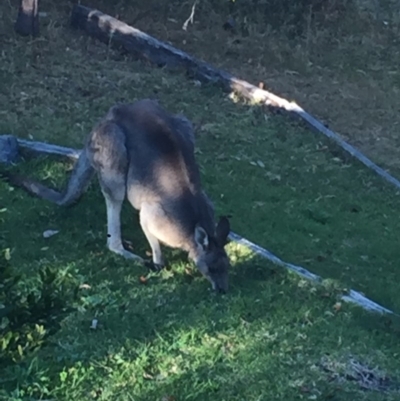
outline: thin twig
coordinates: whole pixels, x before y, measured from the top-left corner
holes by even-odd
[[[191,13],[189,17],[185,22],[182,27],[182,29],[186,31],[189,23],[189,21],[192,25],[194,22],[194,18],[195,10],[197,2],[197,0],[195,0],[195,1],[192,7]]]

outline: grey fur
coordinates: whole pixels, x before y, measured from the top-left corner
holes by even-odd
[[[96,173],[106,202],[108,231],[107,245],[110,250],[123,256],[143,262],[142,258],[124,249],[122,244],[120,228],[120,214],[123,201],[126,197],[133,207],[139,211],[141,227],[152,249],[152,261],[154,266],[161,268],[164,264],[160,243],[186,251],[202,273],[212,284],[213,289],[226,292],[228,288],[228,278],[229,260],[224,249],[230,229],[228,219],[222,218],[216,226],[213,205],[202,189],[199,172],[194,153],[195,141],[191,122],[182,115],[172,115],[166,111],[157,103],[151,100],[146,99],[129,104],[116,105],[109,110],[104,119],[94,127],[74,168],[66,190],[63,194],[48,188],[39,183],[20,177],[15,182],[30,192],[59,205],[67,206],[78,200],[87,187],[92,175]]]

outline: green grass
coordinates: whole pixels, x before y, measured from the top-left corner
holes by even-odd
[[[14,269],[35,277],[39,268],[50,267],[71,278],[80,288],[74,311],[63,320],[57,333],[50,336],[39,350],[20,359],[18,364],[2,370],[3,399],[112,400],[204,400],[216,398],[223,400],[303,399],[340,400],[396,400],[399,394],[394,390],[385,395],[373,391],[362,391],[356,383],[332,379],[335,375],[321,368],[326,358],[337,367],[337,373],[345,369],[351,355],[365,364],[377,367],[396,382],[400,373],[397,362],[400,351],[398,343],[399,323],[386,318],[375,317],[347,305],[336,305],[336,290],[331,287],[316,287],[256,258],[246,249],[231,243],[228,248],[234,264],[231,274],[231,291],[226,297],[216,297],[209,292],[209,284],[191,267],[186,265],[185,258],[178,252],[168,252],[172,269],[148,278],[147,284],[140,284],[139,277],[144,273],[142,268],[111,254],[104,247],[104,220],[98,217],[104,213],[101,195],[93,188],[81,203],[69,211],[60,210],[39,200],[34,200],[1,184],[1,193],[7,195],[2,230],[3,240],[12,250],[10,262]],[[137,251],[143,254],[147,248],[142,235],[127,217],[124,229],[126,236],[137,245]],[[40,234],[47,228],[58,228],[60,233],[49,239],[43,239]],[[93,318],[99,321],[97,330],[89,329]],[[61,172],[57,166],[52,169],[54,176]]]
[[[67,278],[70,286],[79,287],[78,297],[69,306],[74,308],[36,351],[20,355],[15,364],[1,365],[0,396],[7,400],[302,400],[398,400],[399,321],[390,318],[373,316],[351,306],[337,303],[337,286],[317,287],[256,257],[245,248],[230,243],[229,250],[233,263],[230,294],[219,298],[210,293],[208,284],[178,251],[167,251],[170,269],[148,277],[147,285],[139,282],[144,268],[113,255],[105,247],[106,235],[105,206],[98,187],[94,185],[76,207],[62,210],[0,182],[0,249],[13,271],[24,274],[20,295],[38,287],[38,271],[47,266]],[[248,105],[236,104],[214,87],[199,87],[182,77],[121,56],[117,52],[63,27],[56,18],[35,42],[13,36],[7,5],[0,14],[9,31],[2,38],[4,44],[0,59],[0,131],[79,148],[87,132],[115,101],[130,101],[144,97],[158,97],[170,111],[183,112],[197,124],[198,155],[205,187],[216,203],[218,213],[231,214],[233,230],[278,254],[283,259],[304,266],[328,279],[338,280],[338,287],[356,288],[387,307],[400,311],[397,233],[399,226],[397,193],[382,180],[303,127]],[[69,168],[69,163],[44,158],[23,161],[16,169],[60,186]],[[386,392],[361,390],[360,380],[349,380],[351,357],[391,380]],[[144,255],[148,248],[135,216],[127,205],[124,211],[123,235],[133,244],[135,252]],[[47,240],[41,234],[49,228],[60,232]],[[94,317],[99,321],[97,330],[89,329]]]
[[[203,0],[197,3],[193,24],[189,24],[187,31],[182,29],[183,22],[189,17],[193,4],[191,0],[146,0],[128,0],[113,2],[86,0],[85,3],[112,15],[119,15],[122,20],[209,62],[257,85],[262,80],[267,88],[278,95],[297,102],[309,112],[320,119],[381,166],[396,176],[400,176],[399,140],[397,127],[400,122],[397,105],[400,80],[398,68],[400,61],[400,53],[397,41],[400,28],[397,0],[376,1],[372,0],[340,0],[320,2],[312,10],[305,6],[306,14],[294,20],[290,12],[286,12],[283,25],[279,11],[289,1],[275,2],[260,2],[249,0],[232,1],[226,0],[219,1]],[[234,17],[237,25],[236,33],[222,28],[230,14]],[[271,13],[262,12],[273,4],[277,5]],[[325,7],[324,12],[315,12],[322,3]]]

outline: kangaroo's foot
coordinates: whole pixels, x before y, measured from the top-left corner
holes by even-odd
[[[149,268],[151,270],[155,272],[159,272],[166,266],[163,264],[154,263],[152,260],[145,260],[144,262],[145,266]]]
[[[119,255],[123,256],[125,259],[134,260],[142,264],[145,264],[144,259],[137,255],[123,248],[122,244],[116,244],[108,243],[107,246],[110,251]]]

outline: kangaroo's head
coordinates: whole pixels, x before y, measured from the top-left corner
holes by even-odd
[[[194,238],[196,249],[190,256],[191,256],[200,272],[210,281],[214,290],[222,293],[226,293],[228,289],[228,271],[230,267],[230,261],[224,248],[227,242],[227,238],[230,231],[230,227],[229,220],[225,217],[221,217],[215,228],[215,233],[213,236],[209,236],[204,228],[198,225],[195,227]]]

